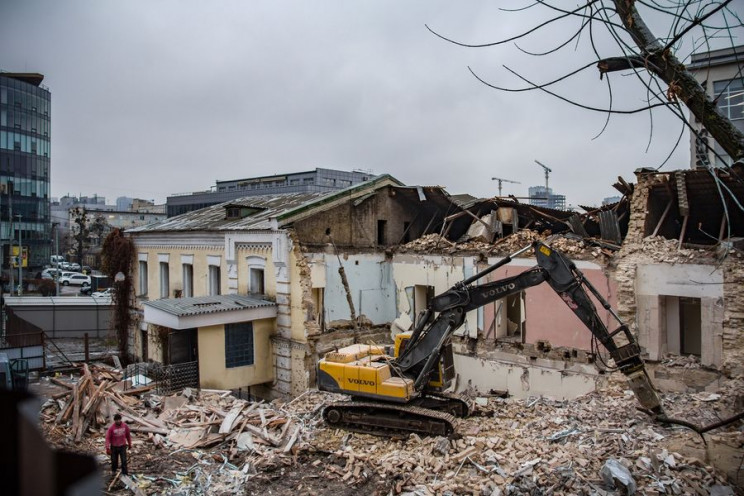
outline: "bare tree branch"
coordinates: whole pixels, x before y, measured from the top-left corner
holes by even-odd
[[[649,61],[648,70],[656,75],[669,86],[669,97],[680,99],[711,134],[726,152],[730,156],[735,160],[744,158],[744,134],[736,128],[730,120],[722,115],[715,104],[707,95],[705,91],[692,75],[670,50],[664,48],[653,35],[636,9],[632,0],[612,0],[628,34],[633,38],[645,61]],[[731,0],[726,0],[726,4]]]

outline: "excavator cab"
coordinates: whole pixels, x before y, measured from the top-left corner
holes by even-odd
[[[427,390],[432,391],[441,392],[449,388],[455,376],[454,360],[451,342],[447,342],[440,353],[440,358],[439,362],[429,374],[429,380],[426,386]],[[405,350],[407,345],[410,342],[413,332],[404,332],[395,336],[394,353],[394,357],[398,359]]]

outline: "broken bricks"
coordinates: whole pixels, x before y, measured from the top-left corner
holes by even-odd
[[[660,425],[635,410],[635,399],[624,391],[624,381],[619,376],[600,391],[569,401],[554,401],[544,397],[527,408],[523,400],[489,398],[485,406],[481,400],[474,416],[460,421],[460,439],[416,436],[394,440],[327,428],[319,415],[323,405],[340,397],[311,390],[289,403],[247,403],[221,391],[192,391],[190,401],[144,394],[141,399],[124,395],[115,398],[143,423],[132,422],[143,429],[146,423],[165,426],[169,434],[137,437],[136,441],[158,444],[157,456],[165,460],[183,460],[169,472],[129,476],[142,488],[149,483],[160,495],[219,488],[238,492],[252,481],[286,470],[300,471],[350,487],[359,487],[371,480],[388,491],[417,494],[518,494],[550,489],[553,494],[600,494],[612,491],[600,476],[609,459],[621,460],[635,481],[637,494],[705,494],[705,487],[729,487],[723,475],[698,459],[688,457],[664,444],[673,436],[679,436],[679,430]],[[678,395],[674,397],[677,410],[691,415],[710,408],[710,395]],[[57,431],[71,435],[71,416],[57,424],[58,411],[47,411],[42,417]],[[741,390],[722,391],[715,405],[729,408]],[[100,385],[92,369],[93,383],[77,387],[94,396]],[[70,400],[65,395],[55,402],[56,408],[65,407]],[[103,436],[94,426],[84,436]],[[91,398],[78,399],[83,412]],[[125,407],[110,399],[111,409]]]

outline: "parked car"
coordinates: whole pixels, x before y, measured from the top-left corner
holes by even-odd
[[[57,255],[52,255],[50,258],[50,262],[52,266],[66,262],[63,256]]]
[[[113,288],[108,287],[104,290],[91,293],[91,296],[97,298],[111,298],[113,295]]]
[[[74,274],[60,276],[59,283],[65,286],[72,285],[76,285],[84,287],[90,286],[91,282],[90,277],[86,275],[77,273],[72,273]]]
[[[72,271],[79,272],[81,271],[81,265],[75,262],[70,262],[72,263],[68,263],[68,269]]]
[[[53,280],[62,272],[58,270],[53,268],[46,268],[48,269],[44,269],[41,273],[41,279],[49,279]]]

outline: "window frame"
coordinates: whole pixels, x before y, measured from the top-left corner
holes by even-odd
[[[170,291],[169,266],[169,262],[160,261],[159,264],[160,293],[160,298],[168,298]]]
[[[224,329],[225,357],[225,368],[234,368],[255,365],[255,332],[252,320],[247,322],[225,324]]]
[[[139,296],[146,296],[148,293],[148,262],[145,260],[139,260],[138,271],[139,269]]]

